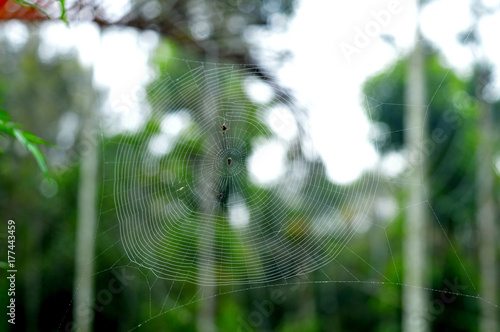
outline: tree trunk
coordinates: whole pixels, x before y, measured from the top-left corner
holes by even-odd
[[[207,229],[209,236],[205,239],[210,247],[209,251],[200,253],[199,274],[205,274],[213,281],[213,285],[204,286],[200,285],[200,293],[203,297],[197,315],[197,332],[213,332],[217,331],[215,319],[216,309],[216,302],[215,291],[217,286],[215,286],[215,277],[212,272],[214,268],[215,250],[214,251],[215,231],[215,220],[204,220],[203,222],[208,224]],[[206,49],[206,56],[207,62],[218,63],[218,51],[216,43],[208,43]],[[208,179],[203,185],[205,186],[201,191],[208,197],[214,194],[208,183],[215,183],[217,180],[212,173],[212,177]],[[210,121],[214,115],[212,110],[218,107],[213,108],[209,107],[203,107],[203,121]],[[205,199],[202,207],[203,215],[210,215],[211,209],[210,203]],[[200,250],[203,250],[203,243],[199,243]],[[214,136],[219,135],[219,132],[210,134]]]
[[[427,265],[426,240],[428,232],[425,197],[426,169],[426,157],[423,153],[423,145],[426,135],[425,115],[426,107],[426,89],[423,48],[421,35],[417,32],[416,45],[410,56],[408,67],[405,91],[405,128],[407,128],[405,142],[410,158],[410,175],[409,182],[413,184],[408,187],[408,196],[403,241],[404,272],[402,301],[403,309],[403,332],[424,332],[429,330],[429,323],[425,316],[425,309],[428,304],[426,291],[423,287],[427,287],[426,272]]]
[[[497,296],[498,292],[497,282],[496,247],[498,240],[497,231],[495,225],[496,209],[494,199],[494,176],[492,166],[494,132],[492,114],[492,105],[483,99],[483,91],[478,91],[479,109],[479,141],[477,151],[477,209],[478,237],[480,272],[480,293],[484,300],[480,302],[481,316],[479,330],[485,332],[494,332],[498,331],[499,322],[498,319],[498,310],[493,304],[498,302]],[[480,69],[476,76],[478,85],[480,90],[489,82],[489,70],[486,70],[484,77]]]
[[[83,116],[82,138],[80,140],[80,148],[79,152],[81,161],[79,178],[78,199],[78,214],[76,238],[75,269],[74,285],[73,326],[80,332],[90,332],[93,328],[94,271],[94,245],[96,221],[97,217],[96,208],[96,199],[98,175],[98,141],[97,137],[88,137],[95,134],[96,123],[93,112],[90,108]]]
[[[216,285],[210,285],[206,286],[200,285],[200,293],[203,298],[200,302],[196,326],[198,332],[215,332],[217,331],[215,319],[216,301],[215,293]],[[200,262],[200,269],[199,273],[210,273],[210,278],[215,282],[213,274],[209,272],[213,267],[213,262],[211,261],[213,258],[213,250],[210,250],[210,252],[204,255],[201,255],[201,259],[205,261]],[[215,232],[215,228],[212,228],[211,232]],[[213,220],[207,220],[207,222],[213,222]]]

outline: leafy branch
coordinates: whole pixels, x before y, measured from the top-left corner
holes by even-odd
[[[45,15],[48,19],[51,19],[50,15],[43,9],[39,6],[34,3],[24,0],[12,0],[16,3],[25,8],[33,8],[39,11]],[[60,2],[61,6],[61,14],[60,19],[68,25],[68,22],[66,16],[65,4],[65,0],[57,0]]]
[[[18,140],[33,156],[47,179],[51,179],[50,178],[43,154],[42,153],[36,145],[52,145],[51,143],[44,140],[38,137],[32,133],[21,129],[21,125],[17,123],[11,121],[10,115],[4,110],[0,110],[0,133],[2,133],[12,137]],[[0,147],[0,154],[2,151]]]

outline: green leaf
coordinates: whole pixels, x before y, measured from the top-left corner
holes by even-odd
[[[34,144],[30,143],[28,143],[28,145],[27,150],[31,152],[35,158],[40,168],[44,174],[46,178],[50,181],[50,177],[48,171],[43,155],[39,149]]]
[[[46,141],[38,137],[32,133],[27,131],[24,131],[23,134],[24,137],[29,141],[36,144],[41,145],[54,145],[53,143]]]
[[[0,262],[0,268],[5,269],[9,268],[8,267],[8,263],[6,262],[2,262],[4,261]]]
[[[36,145],[53,145],[53,144],[42,139],[30,132],[20,129],[20,125],[16,123],[8,121],[4,121],[4,119],[10,119],[9,114],[5,111],[0,110],[0,134],[4,134],[11,136],[17,139],[34,157],[40,168],[44,174],[46,178],[50,181],[50,177],[48,171],[43,155]],[[0,135],[1,138],[4,135]]]
[[[14,135],[20,143],[22,143],[27,150],[32,153],[40,168],[44,174],[47,179],[50,180],[50,178],[46,164],[43,155],[39,149],[31,142],[27,139],[22,131],[18,129],[14,129]]]
[[[7,122],[8,121],[11,119],[10,115],[4,110],[0,110],[0,120],[3,121]]]
[[[12,129],[22,127],[18,124],[13,122],[4,121],[0,120],[0,130],[12,136],[14,136],[14,134],[12,131]]]
[[[0,132],[3,132],[4,133],[12,136],[11,130],[8,128],[7,127],[5,122],[4,124],[4,122],[0,120]]]
[[[44,14],[47,18],[51,19],[51,18],[47,12],[46,12],[40,7],[33,3],[29,2],[25,0],[12,0],[15,2],[25,8],[30,7],[31,7],[39,11]]]
[[[25,148],[28,149],[28,145],[29,141],[23,136],[23,132],[19,129],[18,130],[17,128],[13,130],[14,134],[14,135],[19,142],[22,143]]]
[[[65,5],[65,0],[59,0],[59,1],[61,5],[61,14],[60,19],[64,22],[65,22],[67,26],[69,26],[69,22],[67,21]]]
[[[43,9],[34,3],[24,0],[12,0],[16,3],[25,8],[29,8],[30,7],[35,9],[39,11],[45,15],[48,19],[51,19],[50,15]],[[61,5],[61,14],[60,19],[68,26],[69,26],[69,22],[67,21],[65,5],[65,0],[59,0],[59,1]]]

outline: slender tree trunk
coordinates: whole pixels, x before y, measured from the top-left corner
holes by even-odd
[[[200,285],[200,292],[203,299],[200,304],[197,321],[197,331],[202,332],[216,332],[215,313],[216,305],[215,290],[216,286],[209,285],[207,286]],[[213,274],[209,272],[213,269],[214,250],[212,249],[204,255],[201,255],[200,269],[199,274],[204,274],[204,278],[215,280]],[[214,239],[215,228],[212,226],[208,226],[211,235],[210,237],[212,243]],[[213,223],[213,220],[208,220],[204,222]]]
[[[408,186],[408,197],[403,242],[404,272],[402,301],[403,309],[403,332],[424,332],[429,330],[429,323],[425,316],[425,309],[428,304],[427,293],[423,287],[428,286],[426,278],[427,272],[426,238],[428,233],[425,190],[426,176],[426,157],[423,153],[423,145],[426,135],[425,115],[426,107],[426,89],[423,48],[421,35],[417,32],[417,39],[415,47],[410,56],[408,67],[405,91],[405,128],[409,128],[406,132],[405,143],[410,156],[410,181],[413,185]]]
[[[498,309],[490,303],[498,303],[498,297],[496,254],[496,248],[498,241],[498,235],[495,223],[496,211],[493,186],[494,182],[494,175],[492,167],[493,163],[493,138],[495,134],[493,125],[492,110],[492,105],[483,99],[482,90],[478,91],[479,109],[480,118],[479,121],[479,133],[480,137],[477,152],[477,212],[478,234],[480,273],[480,293],[484,300],[480,302],[481,315],[480,322],[480,331],[485,332],[499,332]],[[476,75],[478,86],[482,87],[489,82],[489,69],[482,76],[482,71],[479,69]]]
[[[213,246],[215,238],[215,226],[214,221],[208,218],[204,218],[201,223],[202,224],[207,224],[205,230],[208,235],[204,237],[202,232],[200,233],[199,254],[200,260],[198,266],[199,271],[198,275],[209,282],[215,283],[215,277],[212,272],[214,268],[215,251]],[[216,332],[215,313],[216,308],[215,285],[199,285],[199,290],[202,298],[197,315],[196,325],[198,332]],[[205,215],[210,215],[209,207],[207,206],[202,207],[204,212],[209,212]],[[207,197],[213,194],[209,188],[205,188]],[[208,250],[203,249],[205,245],[209,246]],[[209,204],[206,200],[203,204]]]
[[[304,330],[309,329],[316,329],[320,327],[315,322],[317,310],[316,305],[315,284],[306,282],[301,285],[299,306],[297,314],[299,320],[303,322],[307,322],[305,326],[304,325]],[[303,276],[303,280],[310,280],[310,277],[313,277],[313,273],[306,274],[308,275]]]
[[[215,283],[215,277],[212,272],[214,268],[215,251],[213,245],[216,230],[214,220],[204,220],[203,223],[208,223],[207,230],[210,234],[205,239],[210,247],[209,251],[203,252],[200,256],[199,271],[199,275],[205,275],[204,278],[213,280],[214,285],[204,286],[200,285],[200,292],[204,298],[200,303],[197,321],[197,330],[200,332],[213,332],[217,331],[215,319],[216,310]],[[217,63],[218,59],[218,51],[216,43],[208,43],[206,57],[208,62]],[[205,188],[202,188],[201,192],[205,193],[207,198],[214,194],[208,183],[218,181],[212,173],[212,178],[208,179],[204,184]],[[210,121],[214,115],[211,111],[218,105],[210,105],[213,107],[203,107],[203,121]],[[206,215],[210,215],[212,207],[209,202],[205,200],[201,209]],[[219,135],[218,131],[217,133],[211,133],[212,136]],[[203,243],[198,247],[202,250]],[[208,178],[205,173],[205,178]]]
[[[82,137],[79,151],[81,160],[80,169],[78,193],[78,218],[77,222],[75,264],[73,318],[74,322],[73,326],[80,332],[90,332],[93,328],[93,320],[94,314],[93,310],[94,288],[94,247],[95,229],[97,216],[96,207],[96,199],[98,175],[98,141],[97,137],[88,137],[95,134],[96,123],[94,112],[89,106],[89,111],[83,115],[83,120]]]

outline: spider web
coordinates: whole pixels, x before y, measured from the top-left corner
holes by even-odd
[[[283,92],[264,105],[254,104],[245,92],[245,84],[253,75],[253,67],[171,60],[177,71],[184,64],[186,73],[177,79],[168,75],[149,90],[151,109],[147,127],[138,135],[123,136],[118,145],[114,174],[114,193],[122,243],[129,259],[140,266],[149,269],[159,278],[208,285],[253,284],[285,279],[313,271],[333,260],[342,250],[366,216],[377,187],[376,173],[368,176],[352,186],[327,185],[320,163],[306,158],[301,135],[287,145],[283,176],[272,185],[263,188],[254,182],[249,171],[248,161],[257,141],[275,141],[279,139],[273,131],[273,126],[286,127],[287,119],[275,117],[271,123],[265,123],[265,115],[277,107],[291,109],[299,120],[306,116],[291,104],[292,97]],[[235,210],[244,211],[247,221],[243,227],[234,224],[245,216],[230,217]],[[303,121],[296,121],[299,133],[307,132]],[[168,133],[180,128],[185,128],[175,135]],[[225,132],[221,128],[223,123],[230,127]],[[268,160],[259,163],[273,163],[272,157]],[[349,215],[339,212],[348,209]]]
[[[111,244],[99,249],[98,257],[112,252],[121,258],[100,271],[96,275],[117,271],[126,274],[136,290],[149,296],[149,318],[132,317],[122,325],[128,330],[139,330],[144,327],[159,328],[169,320],[173,311],[178,313],[193,304],[203,305],[236,293],[243,293],[250,297],[264,291],[264,298],[272,298],[273,290],[286,294],[291,302],[305,288],[336,284],[349,284],[358,290],[370,288],[372,292],[390,291],[390,287],[416,287],[403,284],[397,262],[400,243],[392,243],[397,222],[407,207],[394,207],[395,212],[389,219],[379,215],[378,211],[391,205],[387,184],[406,187],[423,184],[406,182],[404,177],[389,180],[376,171],[366,174],[353,184],[346,186],[334,185],[326,178],[324,166],[307,152],[308,128],[306,111],[296,105],[292,95],[274,85],[271,78],[263,77],[262,81],[275,88],[273,98],[261,103],[251,99],[246,88],[249,80],[255,79],[255,67],[250,65],[232,65],[199,62],[173,58],[168,61],[163,77],[148,89],[149,107],[145,108],[145,124],[136,132],[122,134],[118,140],[106,141],[105,150],[114,150],[115,159],[104,161],[104,197],[113,197],[114,206],[102,210],[96,241]],[[262,185],[251,172],[251,160],[260,143],[277,141],[284,147],[283,173],[273,181]],[[423,288],[428,292],[485,302],[478,292],[460,256],[460,251],[450,239],[436,212],[433,216],[462,268],[457,288],[449,287],[441,289]],[[298,135],[288,141],[280,139],[275,128],[287,128],[295,124]],[[295,119],[267,116],[276,108],[288,109]],[[369,111],[383,105],[375,96],[366,96]],[[240,313],[246,323],[255,328],[259,323]],[[430,301],[428,309],[428,320],[436,319]],[[261,161],[270,169],[276,158]],[[370,252],[363,252],[366,240],[370,242]],[[419,130],[423,128],[401,128],[401,131]],[[427,200],[423,202],[433,212],[431,204]],[[229,129],[225,132],[220,128],[224,123]]]

